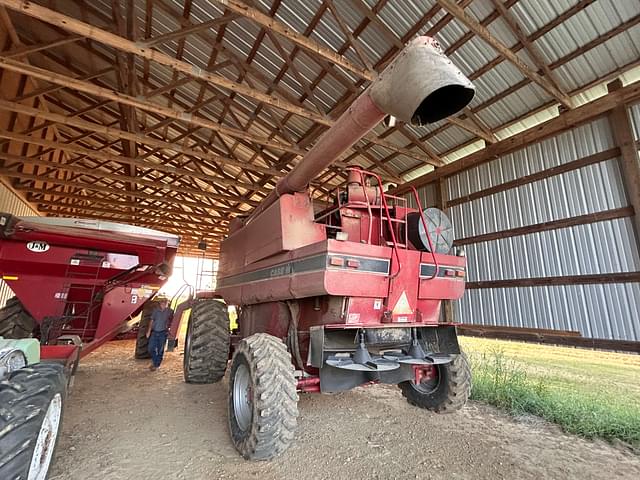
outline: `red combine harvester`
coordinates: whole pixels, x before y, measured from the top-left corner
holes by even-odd
[[[127,322],[139,313],[165,282],[170,274],[179,243],[179,236],[149,229],[96,220],[36,217],[17,217],[0,212],[0,273],[15,295],[0,312],[0,335],[6,338],[38,337],[42,346],[41,354],[44,359],[79,349],[79,356],[83,357],[120,333]],[[70,343],[72,347],[58,348],[61,343]]]
[[[413,124],[433,123],[456,113],[471,101],[475,88],[445,56],[437,43],[427,36],[412,41],[249,216],[232,221],[228,238],[222,242],[216,293],[228,304],[237,306],[239,331],[229,339],[227,308],[219,301],[199,297],[193,305],[185,343],[184,373],[187,383],[212,383],[224,377],[231,346],[233,353],[229,378],[229,428],[234,445],[246,459],[269,459],[285,450],[293,439],[297,415],[298,392],[339,392],[372,382],[398,384],[410,404],[444,413],[460,408],[467,400],[471,383],[469,366],[458,345],[455,326],[439,322],[441,301],[461,298],[464,290],[465,259],[461,252],[450,253],[453,237],[450,221],[437,209],[423,209],[414,189],[413,196],[418,209],[409,208],[406,199],[386,194],[378,175],[355,168],[348,170],[346,185],[336,191],[330,207],[315,213],[308,183],[388,115]]]

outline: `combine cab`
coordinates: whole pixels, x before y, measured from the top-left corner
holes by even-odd
[[[470,83],[444,55],[434,39],[421,36],[410,43],[268,196],[248,217],[233,220],[227,240],[222,241],[216,295],[237,307],[239,331],[230,337],[226,307],[218,300],[201,298],[193,303],[185,347],[184,368],[186,382],[203,383],[218,381],[224,376],[230,349],[233,353],[229,369],[229,423],[232,442],[246,459],[269,459],[285,450],[293,439],[296,426],[298,392],[337,392],[372,383],[397,384],[410,404],[440,412],[454,411],[466,403],[470,387],[469,365],[457,342],[455,326],[439,323],[441,301],[460,298],[464,291],[465,259],[461,252],[451,252],[453,236],[449,220],[437,209],[423,209],[414,189],[415,208],[409,208],[406,200],[385,193],[379,175],[354,168],[345,172],[346,184],[335,192],[328,209],[315,213],[307,184],[388,115],[413,125],[435,122],[453,114],[469,103],[475,91]]]

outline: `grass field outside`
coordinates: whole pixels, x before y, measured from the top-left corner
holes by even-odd
[[[560,425],[565,431],[589,438],[601,438],[611,441],[620,440],[640,452],[640,355],[627,354],[469,337],[460,337],[461,345],[471,360],[473,375],[472,399],[499,407],[515,415],[532,414]]]

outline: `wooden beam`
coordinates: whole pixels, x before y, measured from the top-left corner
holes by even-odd
[[[522,60],[506,46],[491,34],[489,30],[468,14],[452,0],[437,0],[438,4],[447,11],[479,37],[495,49],[497,52],[508,60],[517,68],[521,71],[523,75],[541,87],[562,104],[568,108],[572,108],[572,103],[570,97],[560,91],[553,85],[549,79],[545,79],[532,69]]]
[[[82,39],[83,37],[79,35],[69,35],[57,40],[30,45],[22,45],[6,51],[2,52],[2,55],[7,58],[24,57],[30,55],[30,54],[76,42]]]
[[[132,192],[121,188],[108,187],[82,182],[78,180],[68,180],[57,178],[17,172],[13,170],[5,168],[0,168],[0,175],[5,177],[46,183],[47,184],[71,187],[101,194],[110,194],[127,197],[142,199],[151,201],[167,203],[186,206],[190,208],[196,208],[215,209],[217,206],[205,202],[188,200],[165,195],[157,195],[149,194],[139,191]],[[22,190],[19,186],[14,185],[15,190]]]
[[[43,197],[61,199],[68,199],[89,202],[90,206],[97,205],[104,205],[108,207],[114,207],[125,209],[137,208],[143,211],[159,211],[166,214],[187,215],[193,215],[199,218],[210,218],[222,223],[226,223],[228,219],[220,215],[220,213],[238,213],[237,209],[226,207],[211,206],[207,208],[197,207],[188,212],[181,207],[173,207],[166,205],[159,205],[163,198],[151,201],[155,203],[143,203],[149,200],[126,201],[115,199],[109,196],[90,196],[67,192],[48,189],[41,189],[17,186],[16,190],[21,192],[28,193],[29,201],[35,204],[48,200],[41,198]],[[212,215],[211,211],[215,211],[216,215]]]
[[[60,124],[67,125],[117,138],[123,138],[133,140],[154,147],[173,151],[197,158],[204,158],[222,166],[230,165],[245,169],[278,177],[284,176],[286,174],[277,170],[231,159],[185,146],[178,143],[164,141],[141,134],[135,134],[101,124],[90,122],[67,116],[48,112],[16,103],[0,100],[0,110],[14,111],[54,122]]]
[[[290,144],[274,141],[262,136],[254,135],[236,128],[226,127],[204,117],[198,116],[180,109],[167,107],[141,99],[87,82],[12,60],[0,57],[0,67],[8,70],[76,90],[103,98],[180,121],[218,132],[231,137],[240,138],[275,149],[301,155],[305,153]]]
[[[633,283],[640,282],[640,272],[617,272],[613,273],[594,274],[584,275],[560,276],[526,278],[467,282],[466,288],[471,290],[478,289],[486,289],[507,288],[526,287],[575,285]]]
[[[620,159],[620,165],[627,198],[630,204],[636,210],[633,219],[636,243],[640,252],[640,158],[638,154],[638,146],[635,140],[628,109],[626,103],[621,103],[613,108],[609,116],[609,120],[615,140],[621,152]],[[620,79],[611,83],[607,87],[610,92],[614,92],[619,91],[623,88]]]
[[[459,246],[473,244],[535,233],[581,225],[591,224],[598,222],[628,217],[634,215],[634,208],[630,206],[603,211],[557,220],[529,225],[470,237],[455,240],[454,245]]]
[[[190,194],[195,196],[224,201],[245,203],[251,206],[255,206],[260,202],[239,199],[235,196],[216,193],[194,188],[190,188],[179,186],[176,182],[166,183],[153,180],[147,180],[137,177],[120,173],[107,172],[103,169],[88,168],[79,166],[77,163],[72,165],[65,163],[56,163],[31,157],[19,156],[0,152],[0,158],[23,165],[31,165],[45,167],[49,167],[55,171],[67,171],[75,174],[108,179],[120,182],[128,182],[132,184],[151,188],[156,187],[165,192],[169,193],[173,192]],[[43,181],[48,181],[48,177],[38,177]],[[8,176],[12,175],[4,173]]]
[[[160,44],[181,39],[187,36],[206,30],[210,29],[219,25],[226,24],[238,17],[238,14],[228,14],[221,17],[215,18],[199,24],[193,25],[171,32],[155,36],[140,42],[143,45],[147,47],[153,47]]]
[[[538,69],[542,71],[547,79],[551,82],[553,86],[568,99],[567,93],[561,88],[559,83],[549,67],[544,60],[541,52],[537,46],[532,42],[528,40],[527,36],[524,32],[512,13],[508,9],[502,0],[490,0],[496,9],[508,25],[518,40],[524,47]]]
[[[18,142],[24,143],[62,150],[92,158],[98,159],[109,162],[114,162],[137,167],[186,177],[195,178],[208,182],[213,182],[217,184],[242,188],[267,194],[271,190],[266,188],[256,188],[254,184],[245,183],[238,180],[233,180],[221,177],[213,173],[209,174],[202,173],[181,167],[175,167],[168,164],[151,161],[147,159],[133,158],[94,150],[73,144],[57,142],[46,140],[36,137],[8,132],[0,129],[0,138],[9,139]],[[68,161],[73,162],[74,158]]]
[[[551,333],[526,332],[528,331],[519,332],[517,328],[513,328],[513,331],[487,330],[487,326],[477,325],[465,324],[457,326],[459,334],[466,336],[475,336],[516,341],[528,342],[595,349],[602,350],[623,351],[640,353],[640,342],[634,341],[588,338],[570,335],[558,335]]]
[[[265,14],[253,7],[251,7],[237,0],[213,0],[217,3],[229,10],[250,19],[262,27],[280,35],[296,45],[314,54],[318,55],[332,63],[358,75],[359,76],[368,80],[374,79],[376,74],[354,64],[343,56],[330,49],[325,47],[292,29],[281,22]]]
[[[481,151],[469,155],[449,164],[438,168],[431,172],[395,189],[393,193],[398,194],[409,191],[409,184],[417,188],[440,178],[446,177],[495,159],[499,156],[521,149],[531,144],[579,126],[605,114],[622,103],[631,103],[640,98],[640,82],[637,82],[579,107],[566,111],[552,119],[499,142],[488,146]]]
[[[229,90],[327,126],[332,126],[334,122],[324,116],[276,96],[264,94],[260,91],[197,67],[109,32],[25,0],[0,0],[0,4],[74,33],[92,38],[94,40],[122,51],[134,54],[142,58],[162,64],[191,77]],[[274,31],[278,33],[282,30],[281,26],[295,36],[301,38],[303,42],[311,45],[312,50],[328,60],[342,66],[344,62],[350,63],[346,59],[342,63],[339,58],[345,58],[280,24]],[[397,147],[392,143],[378,140],[375,135],[369,134],[365,137],[368,141],[427,163],[431,162],[411,151]],[[126,96],[105,90],[101,91],[115,101],[124,101]],[[265,146],[299,154],[292,146],[283,144]],[[369,81],[376,77],[353,65],[355,72]],[[243,12],[247,12],[246,8],[253,10],[240,2],[233,0],[233,5]],[[146,102],[135,105],[136,99],[127,98],[127,104],[143,109]],[[194,119],[188,114],[181,112],[182,117],[174,118],[192,123]],[[208,128],[221,132],[223,127],[210,121]],[[72,88],[78,88],[81,84],[67,85]],[[225,6],[231,10],[232,6],[225,1]],[[162,107],[147,104],[149,108],[158,108]],[[275,21],[270,17],[262,14],[270,21]],[[236,137],[244,132],[236,131]],[[168,113],[173,109],[166,109]],[[249,10],[250,19],[252,14]]]

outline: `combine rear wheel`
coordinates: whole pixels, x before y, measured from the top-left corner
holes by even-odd
[[[28,313],[17,297],[13,297],[6,301],[5,307],[0,310],[0,336],[10,339],[18,339],[31,337],[35,324],[33,317]]]
[[[229,356],[229,333],[230,326],[227,305],[217,300],[210,299],[197,301],[192,308],[189,320],[185,342],[183,365],[184,378],[187,383],[209,384],[220,381],[224,376]]]
[[[417,385],[410,381],[403,382],[399,384],[404,397],[413,405],[440,413],[448,413],[458,410],[464,406],[470,394],[471,388],[471,373],[469,363],[466,354],[462,353],[455,356],[454,360],[450,363],[435,366],[435,376]]]
[[[146,335],[149,324],[151,321],[151,316],[153,312],[160,303],[156,301],[151,301],[146,303],[141,314],[141,318],[138,327],[135,351],[135,359],[150,359],[150,354],[148,350],[148,342],[149,340]]]
[[[61,424],[66,382],[61,365],[51,364],[36,364],[13,372],[8,380],[0,383],[0,479],[46,480]]]
[[[246,460],[268,460],[284,452],[293,440],[298,416],[296,384],[291,357],[282,341],[270,335],[259,333],[244,339],[239,343],[232,360],[229,387],[229,427],[234,446]]]

